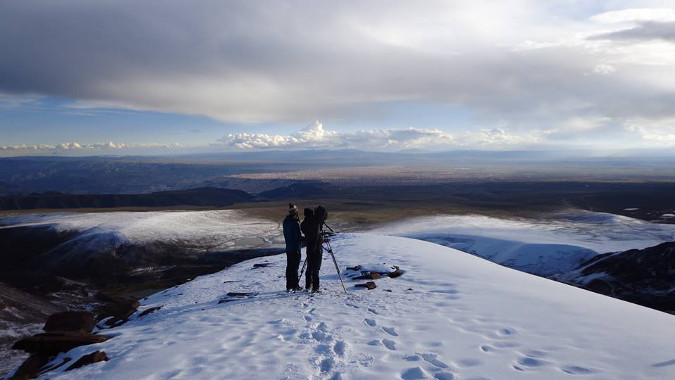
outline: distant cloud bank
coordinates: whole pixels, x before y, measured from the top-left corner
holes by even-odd
[[[361,130],[353,132],[342,133],[324,129],[323,124],[318,121],[309,126],[289,135],[277,135],[240,133],[230,134],[220,139],[221,143],[242,149],[306,149],[313,148],[379,150],[430,149],[448,149],[461,147],[486,148],[502,148],[539,142],[540,138],[536,136],[520,136],[512,135],[500,128],[496,128],[474,132],[465,132],[455,137],[437,129],[421,129],[417,128]]]
[[[112,150],[119,150],[151,148],[180,148],[181,144],[156,144],[152,143],[146,144],[131,144],[117,143],[110,141],[106,143],[82,144],[75,142],[70,142],[53,145],[47,144],[41,144],[29,145],[25,144],[6,146],[0,146],[0,152],[21,152],[68,151],[99,150],[97,151]]]

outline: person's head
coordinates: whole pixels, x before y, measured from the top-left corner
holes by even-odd
[[[298,218],[298,210],[297,206],[292,204],[293,203],[289,203],[288,214],[289,216]]]
[[[314,216],[314,210],[310,208],[305,208],[304,211],[304,217],[306,218],[310,218]]]

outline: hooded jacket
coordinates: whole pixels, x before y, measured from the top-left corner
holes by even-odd
[[[283,222],[283,229],[286,246],[286,251],[288,252],[301,251],[302,237],[300,229],[300,222],[298,216],[287,215]]]

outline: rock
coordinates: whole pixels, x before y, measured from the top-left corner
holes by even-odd
[[[124,299],[121,302],[108,304],[100,309],[98,319],[101,320],[106,317],[113,317],[106,321],[105,325],[110,327],[119,325],[127,321],[128,317],[135,313],[140,304],[137,300]]]
[[[370,290],[371,290],[376,288],[376,284],[374,282],[370,281],[362,284],[357,284],[354,286],[359,287],[364,287]]]
[[[228,295],[226,296],[233,297],[249,297],[257,295],[257,292],[245,293],[247,292],[230,292],[226,294]]]
[[[107,354],[103,351],[97,351],[83,356],[65,370],[68,371],[87,365],[103,361],[109,361]]]
[[[263,268],[267,267],[271,265],[271,263],[256,263],[258,264],[254,264],[253,267],[254,269],[259,268]]]
[[[158,307],[153,307],[145,310],[139,314],[139,318],[141,318],[156,311],[161,309],[163,307],[161,306],[156,306]]]
[[[75,347],[104,342],[110,338],[106,336],[80,332],[48,332],[50,333],[37,334],[31,337],[24,338],[13,344],[12,349],[22,350],[31,353],[40,353],[48,356],[55,355],[60,352],[66,352]]]
[[[88,333],[92,331],[96,324],[93,313],[82,311],[64,311],[66,312],[61,312],[50,315],[43,329],[46,332],[66,331],[73,332],[81,332]]]
[[[391,278],[396,278],[402,275],[403,273],[398,266],[394,266],[393,268],[396,269],[392,272],[387,273],[387,276]]]
[[[38,354],[33,354],[25,360],[12,376],[7,379],[10,380],[24,380],[31,379],[37,377],[39,373],[41,368],[48,363],[49,359],[48,355]]]
[[[360,265],[357,265],[353,267],[348,267],[345,269],[353,271],[358,271],[362,268],[361,267]]]
[[[373,279],[378,279],[382,276],[378,273],[376,272],[362,272],[362,275],[353,278],[354,280]]]
[[[126,301],[126,299],[121,297],[113,296],[99,291],[94,294],[94,297],[98,300],[107,303],[121,303]]]

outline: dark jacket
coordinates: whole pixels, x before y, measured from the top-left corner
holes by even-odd
[[[288,215],[283,222],[283,229],[287,252],[292,252],[301,250],[302,238],[300,227],[300,222],[298,218]]]
[[[321,234],[321,227],[327,217],[327,211],[323,206],[319,206],[315,209],[309,212],[310,208],[305,210],[305,218],[301,224],[301,229],[305,236],[307,246],[309,251],[319,250],[323,242],[323,238]]]
[[[306,214],[305,218],[301,224],[301,229],[305,236],[305,240],[307,245],[308,252],[316,249],[319,244],[320,233],[318,225],[314,216],[307,216]]]

